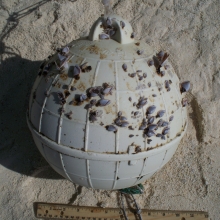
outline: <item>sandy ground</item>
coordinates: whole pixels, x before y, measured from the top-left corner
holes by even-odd
[[[212,220],[220,220],[220,122],[219,118],[220,112],[220,19],[219,12],[220,0],[118,0],[114,0],[114,9],[116,13],[130,21],[139,39],[143,39],[155,48],[167,51],[171,54],[169,59],[174,67],[181,81],[190,80],[192,84],[192,89],[189,95],[190,104],[188,108],[189,118],[189,128],[175,155],[169,163],[151,179],[145,183],[145,193],[137,198],[141,207],[151,209],[187,210],[208,211]],[[87,35],[92,24],[104,10],[99,0],[80,0],[73,2],[66,0],[43,0],[39,1],[27,0],[0,0],[0,7],[0,125],[0,193],[0,220],[23,220],[35,219],[33,211],[33,202],[56,202],[69,204],[91,206],[104,205],[110,207],[118,207],[118,197],[116,192],[89,189],[72,184],[53,171],[37,150],[27,126],[25,116],[30,90],[36,77],[39,64],[44,58],[53,53],[54,49],[82,36]]]

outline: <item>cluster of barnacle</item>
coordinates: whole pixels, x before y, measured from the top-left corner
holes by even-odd
[[[61,108],[59,110],[60,115],[61,115],[65,112],[64,107],[63,107],[66,102],[67,97],[71,94],[70,93],[67,89],[66,91],[65,89],[64,94],[61,92],[57,92],[58,97],[61,105]],[[71,120],[72,118],[72,114],[73,114],[71,110],[69,113],[66,113],[66,117]]]
[[[66,103],[66,99],[70,96],[70,91],[75,91],[76,89],[75,87],[71,85],[72,86],[66,86],[68,87],[65,91],[64,89],[64,93],[60,92],[57,92],[58,100],[59,98],[60,103],[62,106],[59,111],[60,115],[64,113],[63,105]],[[85,63],[80,66],[77,65],[73,66],[73,68],[72,72],[75,79],[79,79],[79,74],[82,72],[87,72],[91,71],[92,67],[87,64],[89,63]],[[67,48],[66,46],[65,48],[58,50],[58,55],[60,59],[65,60],[67,61],[69,50],[68,46]],[[78,105],[79,105],[84,102],[88,98],[87,95],[82,94],[77,96],[76,101]],[[71,110],[69,113],[66,113],[67,118],[72,119],[71,115],[73,114]],[[52,86],[53,86],[57,85],[58,81],[57,79],[56,83],[55,81]],[[48,92],[47,91],[45,94],[48,98],[49,96]],[[66,57],[64,58],[61,57]]]
[[[120,127],[127,127],[129,124],[129,122],[128,122],[126,117],[122,115],[122,113],[120,110],[118,113],[118,116],[115,120],[115,124]]]
[[[165,64],[165,62],[169,56],[169,54],[162,51],[161,51],[155,55],[157,56],[152,59],[148,60],[148,66],[153,66],[153,64],[156,68],[156,73],[162,77],[165,75],[165,71],[161,70],[161,67],[164,67],[165,70],[167,70],[169,66],[170,65]],[[186,81],[180,84],[180,90],[181,94],[185,92],[189,91],[190,87],[190,82],[188,81]],[[164,85],[165,83],[165,89],[169,92],[171,90],[170,85],[173,82],[170,80],[165,80]],[[188,105],[188,102],[186,98],[183,98],[182,101],[182,106],[184,107]],[[159,92],[161,89],[163,88],[159,88]],[[125,70],[123,66],[121,67]],[[136,76],[134,75],[133,75],[131,76]]]
[[[185,92],[188,92],[190,88],[190,82],[188,81],[184,81],[184,82],[180,84],[180,90],[181,94]],[[165,80],[164,85],[165,85],[165,89],[167,90],[168,93],[171,89],[170,86],[172,83],[172,81],[170,80]],[[188,102],[186,98],[183,98],[182,101],[182,106],[184,107],[188,105]],[[163,76],[165,75],[165,71],[160,71],[161,74],[162,72],[164,73],[160,75]]]
[[[57,92],[58,97],[61,105],[64,105],[66,103],[66,99],[63,93],[61,92]]]
[[[62,71],[63,70],[65,69],[63,68],[68,68],[68,62],[67,62],[69,58],[69,54],[70,50],[69,47],[66,46],[66,47],[58,49],[57,48],[58,56],[58,60],[55,61],[55,63],[57,67],[57,69]]]
[[[89,98],[87,96],[86,94],[79,94],[81,95],[76,95],[75,102],[76,100],[76,105],[80,105]]]
[[[132,104],[134,105],[132,106],[137,107],[137,109],[141,109],[143,106],[147,104],[147,102],[148,98],[146,98],[143,96],[142,98],[141,96],[138,102],[139,103],[135,102]],[[140,117],[138,115],[141,113],[138,111],[134,111],[136,112],[132,111],[131,114],[133,115],[132,118],[136,118]],[[130,96],[128,99],[131,103],[132,99]]]
[[[167,91],[168,93],[171,89],[170,88],[170,84],[172,84],[172,81],[170,80],[165,80],[165,88]]]
[[[167,111],[163,110],[159,110],[155,116],[151,115],[156,111],[156,107],[157,106],[153,105],[147,108],[146,113],[146,118],[144,118],[140,127],[139,126],[139,130],[143,130],[144,132],[144,136],[145,138],[149,138],[153,136],[159,137],[164,140],[165,140],[165,135],[169,134],[170,129],[169,124],[174,118],[174,117],[175,116],[171,115],[168,122],[161,119]],[[121,111],[118,112],[118,117],[114,120],[114,124],[120,127],[128,127],[129,130],[134,130],[131,125],[129,127],[129,122],[128,122],[126,117],[122,115]],[[135,106],[139,109],[146,105],[147,103],[147,98],[141,97],[140,98],[138,102],[139,103],[133,103],[133,106]],[[108,131],[116,133],[118,129],[117,128],[116,126],[112,125],[107,125],[106,128]],[[164,127],[160,135],[160,133],[156,133],[156,130],[160,127]],[[134,111],[136,112],[132,112],[135,116],[139,115],[140,111]],[[156,118],[160,118],[157,123],[154,123],[154,122]],[[149,143],[153,140],[149,139],[146,141]],[[128,137],[132,137],[135,135],[131,135]]]
[[[128,127],[129,130],[134,130],[131,125],[129,127],[129,122],[128,122],[126,117],[124,116],[123,116],[121,111],[118,112],[118,117],[114,120],[114,124],[120,127]],[[139,109],[143,107],[143,106],[147,104],[147,98],[143,97],[141,97],[138,102],[139,103],[133,103],[133,106],[135,106]],[[116,127],[113,125],[110,125],[106,126],[106,128],[108,131],[114,132],[117,132],[117,127]],[[135,116],[132,117],[136,117],[141,113],[138,111],[134,112],[131,113]],[[132,101],[131,97],[129,97],[129,101]]]
[[[143,73],[143,75],[141,75],[142,71],[142,70],[137,70],[136,72],[132,73],[128,73],[128,76],[132,78],[136,77],[137,76],[139,80],[140,81],[144,79],[145,78],[147,78],[147,73]],[[126,72],[127,72],[127,68],[128,68],[126,63],[125,62],[122,66],[122,69]],[[149,88],[151,86],[150,84]]]
[[[89,88],[86,92],[87,93],[76,96],[75,101],[76,105],[81,105],[84,101],[89,100],[91,101],[85,106],[86,110],[91,109],[89,113],[89,118],[90,122],[94,122],[98,120],[103,114],[103,110],[92,110],[92,107],[97,106],[103,107],[109,105],[112,101],[105,99],[105,95],[112,95],[114,87],[106,83],[105,82],[102,86],[98,86]],[[175,116],[171,115],[168,122],[161,119],[164,115],[166,111],[164,110],[159,110],[155,116],[151,115],[156,111],[156,106],[152,105],[147,108],[146,113],[146,118],[144,118],[138,130],[143,130],[144,137],[147,138],[148,145],[152,140],[148,138],[155,136],[164,140],[166,139],[166,135],[171,131],[169,126],[174,117]],[[131,125],[129,127],[129,123],[126,117],[122,115],[122,111],[118,112],[118,117],[114,120],[114,124],[105,126],[108,131],[116,133],[118,129],[116,126],[121,127],[128,127],[129,130],[134,130]],[[164,61],[168,58],[168,54],[161,51],[157,55],[157,57],[153,60],[149,60],[147,65],[151,66],[155,65],[157,73],[162,77],[165,75],[165,71],[161,71],[162,65],[166,69],[164,65]],[[70,71],[75,79],[79,79],[81,72],[89,72],[92,68],[87,64],[89,63],[85,63],[80,66],[76,64]],[[63,92],[65,93],[59,92],[57,93],[61,106],[60,114],[64,113],[63,105],[66,103],[66,98],[70,95],[70,91],[74,91],[75,87],[72,86]],[[58,56],[61,62],[59,68],[66,65],[65,64],[68,58],[69,49],[70,48],[66,47],[58,51]],[[111,20],[108,17],[106,21],[106,26],[104,26],[104,34],[109,36],[109,38],[115,34],[114,31],[116,31],[112,26]],[[133,106],[139,109],[143,108],[147,103],[148,99],[144,97],[140,97],[139,101],[133,103]],[[187,92],[190,88],[190,82],[185,80],[180,86],[180,92],[182,93]],[[42,75],[42,72],[45,76],[49,71],[52,64],[50,63],[44,64],[40,67]],[[134,73],[129,74],[130,77],[138,76],[139,80],[147,77],[147,74],[139,75],[143,72],[140,70],[138,70]],[[173,82],[170,80],[165,80],[165,88],[170,92],[170,84]],[[140,116],[140,111],[132,112],[134,118]],[[70,113],[66,113],[66,118],[72,119],[72,111],[68,112]],[[181,104],[185,107],[188,103],[187,99],[183,99]],[[127,73],[127,64],[122,64],[122,69]],[[159,134],[157,131],[161,126],[162,130]],[[100,100],[92,99],[94,97],[100,97]],[[156,118],[160,119],[155,123]],[[129,97],[129,101],[132,101],[131,97]],[[100,36],[100,39],[104,38]],[[48,96],[50,94],[44,94]],[[151,84],[148,85],[150,88]]]
[[[101,33],[99,36],[100,41],[101,40],[105,40],[109,39],[115,35],[117,30],[116,28],[112,26],[113,21],[114,20],[110,18],[108,16],[106,20],[101,26],[103,28],[103,32],[105,33]]]
[[[108,84],[109,83],[105,83],[101,86],[98,86],[92,87],[88,89],[86,94],[83,94],[76,96],[74,101],[69,104],[71,104],[75,103],[77,105],[81,105],[83,102],[87,100],[87,101],[90,100],[90,102],[84,108],[88,110],[95,106],[99,107],[103,107],[108,105],[112,102],[110,100],[106,99],[105,98],[106,95],[112,95],[113,90],[114,88],[113,86]],[[90,122],[92,122],[96,121],[98,117],[101,117],[102,113],[103,112],[91,110],[89,114],[89,118]],[[98,97],[100,98],[99,100],[93,99],[94,97]]]
[[[59,110],[60,115],[64,113],[65,111],[63,107],[65,103],[66,105],[66,100],[70,95],[71,94],[70,91],[75,91],[76,89],[75,87],[71,86],[69,87],[67,88],[69,89],[64,90],[64,93],[60,92],[57,92],[57,95],[61,105],[61,108]],[[76,100],[81,103],[85,101],[87,98],[87,96],[83,94],[79,95],[78,95]],[[69,113],[66,113],[67,118],[72,119],[71,115],[73,114],[71,110]]]
[[[173,114],[169,119],[169,122],[163,120],[162,118],[166,112],[165,110],[159,110],[155,116],[151,115],[156,111],[156,107],[157,106],[153,105],[149,107],[148,108],[146,112],[146,118],[144,118],[140,127],[139,126],[139,130],[144,130],[144,137],[148,137],[149,138],[153,136],[159,137],[164,140],[165,140],[165,135],[167,135],[168,134],[170,129],[169,124],[173,119],[174,118]],[[155,134],[156,130],[160,127],[164,127],[161,134],[159,133]],[[154,123],[154,122],[156,118],[160,118],[157,123]],[[150,142],[153,140],[149,139],[148,138],[148,142]]]
[[[162,77],[165,76],[165,71],[161,70],[161,67],[165,67],[163,68],[168,69],[169,65],[165,64],[165,62],[169,56],[169,54],[167,53],[162,52],[164,51],[159,51],[161,52],[157,53],[155,57],[152,57],[154,58],[147,61],[149,62],[147,62],[149,67],[153,66],[153,64],[156,68],[156,71],[158,75]]]
[[[102,23],[101,28],[103,28],[103,33],[99,34],[99,39],[102,40],[106,40],[110,39],[116,34],[117,30],[117,28],[113,27],[113,21],[116,19],[114,18],[107,17],[107,19]],[[120,26],[123,30],[124,29],[126,25],[124,21],[120,21]],[[135,33],[133,32],[130,37],[133,39],[135,37]],[[137,52],[140,53],[139,55],[143,53],[142,51]]]
[[[130,117],[135,118],[139,118],[140,117],[140,113],[142,112],[138,111],[133,111],[131,112],[132,116]]]
[[[85,108],[86,109],[88,110],[93,107],[97,104],[97,100],[96,99],[92,99],[89,103],[89,104],[86,105]]]
[[[169,56],[169,54],[162,51],[160,51],[152,61],[152,59],[147,62],[149,66],[151,66],[155,65],[157,73],[162,77],[165,75],[165,71],[162,71],[161,72],[161,67],[165,67],[163,68],[166,70],[168,69],[169,65],[165,64],[165,62]],[[190,82],[188,81],[186,81],[181,84],[180,93],[181,91],[181,93],[189,91],[190,87]],[[168,82],[166,79],[165,84],[165,88],[169,90],[169,84],[173,83],[169,80]]]
[[[100,97],[100,100],[96,101],[97,100],[91,100],[90,105],[92,105],[88,107],[92,107],[94,105],[104,107],[102,106],[106,106],[110,104],[111,102],[110,100],[106,99],[105,100],[105,95],[110,95],[108,94],[112,95],[112,94],[114,87],[108,84],[109,83],[104,83],[103,86],[98,86],[89,88],[87,91],[87,95],[89,98],[96,97]]]
[[[136,75],[138,77],[139,81],[140,81],[147,77],[147,73],[143,73],[141,76],[142,70],[137,70],[137,71],[133,73],[129,73],[128,76],[131,76],[129,77],[134,78]]]
[[[136,105],[137,109],[140,109],[147,104],[147,100],[149,100],[143,96],[142,98],[141,96],[137,104]],[[136,103],[133,103],[133,107],[135,104]]]
[[[123,116],[121,111],[118,112],[118,117],[114,120],[114,124],[118,126],[119,127],[128,127],[129,123],[127,120],[128,119],[124,116]],[[117,131],[117,127],[113,125],[107,125],[106,127],[107,131],[110,131],[116,133]]]
[[[89,118],[90,122],[94,122],[97,121],[98,116],[99,117],[102,117],[103,111],[101,110],[93,110],[89,112]]]
[[[76,79],[77,80],[81,79],[80,78],[80,74],[83,72],[90,72],[92,69],[92,67],[88,65],[88,62],[85,63],[81,65],[80,66],[76,64],[76,65],[71,67],[69,71],[71,73],[72,77]]]
[[[162,51],[160,51],[157,55],[157,57],[154,57],[154,61],[153,59],[148,60],[148,66],[152,66],[155,65],[157,73],[162,77],[165,75],[165,71],[162,71],[161,68],[163,65],[166,70],[168,67],[169,66],[164,64],[164,63],[167,58],[168,58],[169,54],[165,53]],[[139,81],[140,81],[147,77],[147,73],[143,73],[143,75],[139,74],[143,71],[142,70],[138,70],[134,73],[129,73],[128,76],[132,77],[130,78],[135,78],[133,77],[138,76]],[[128,68],[127,64],[125,62],[122,66],[122,69],[126,72],[127,72]],[[170,91],[170,88],[168,84],[164,85],[166,86],[167,91]],[[136,52],[140,55],[144,52],[139,50]],[[149,81],[148,86],[149,87],[151,87],[151,83]],[[170,85],[173,82],[168,81]]]
[[[146,139],[147,137],[147,143],[150,144],[152,140],[153,139],[149,139],[154,136],[163,140],[165,140],[170,131],[170,124],[173,120],[174,119],[174,115],[169,116],[169,121],[166,121],[162,119],[162,118],[166,112],[165,110],[160,110],[155,114],[157,115],[153,116],[156,110],[156,105],[152,105],[147,108],[146,113],[146,118],[143,119],[142,123],[139,128],[139,130],[143,130],[143,134]],[[118,117],[113,121],[115,122],[111,125],[107,125],[106,127],[107,131],[114,132],[115,134],[118,130],[116,126],[123,127],[128,127],[129,130],[134,130],[134,128],[130,125],[129,127],[129,122],[128,122],[126,117],[122,115],[122,111],[118,112]],[[139,109],[143,108],[147,103],[147,98],[141,96],[138,102],[133,102],[133,106],[138,108]],[[183,82],[181,85],[181,93],[186,92],[190,89],[190,84],[187,80],[187,82]],[[138,111],[132,112],[134,118],[138,116],[140,112]],[[183,98],[183,106],[187,105],[187,100]],[[162,128],[162,132],[157,132],[158,128]],[[131,103],[132,99],[133,98],[129,97],[128,99]],[[169,84],[173,83],[171,81],[167,81],[168,85]],[[135,135],[129,135],[130,139],[131,138]],[[156,119],[159,119],[156,123],[155,122]],[[166,86],[167,89],[169,89],[169,86]],[[154,98],[157,95],[153,94]]]
[[[57,69],[61,71],[61,72],[66,68],[67,70],[68,66],[69,68],[68,61],[70,57],[69,54],[70,50],[69,47],[66,46],[66,47],[58,49],[57,48],[58,55],[58,59],[55,61],[50,62],[46,61],[43,62],[40,67],[40,71],[39,71],[38,75],[42,75],[42,73],[45,77],[51,69],[51,67],[55,64]],[[93,69],[92,68],[87,62],[81,65],[82,66],[77,65],[70,67],[70,71],[75,79],[79,79],[79,76],[81,72],[89,72]]]
[[[87,90],[87,94],[84,94],[76,95],[73,101],[70,102],[71,105],[80,105],[86,101],[91,101],[85,107],[86,110],[90,109],[94,106],[106,106],[110,104],[112,102],[109,100],[104,98],[104,96],[110,94],[112,95],[113,88],[114,87],[106,83],[104,83],[103,86],[100,86],[92,87]],[[69,97],[70,93],[70,91],[74,91],[77,89],[73,86],[69,86],[68,89],[64,90],[64,93],[60,92],[57,92],[58,98],[62,106],[60,109],[60,114],[64,113],[63,105],[66,103],[66,99]],[[90,116],[89,118],[91,122],[92,122],[96,121],[97,117],[101,117],[102,113],[100,115],[100,111],[96,111],[92,110],[91,112],[90,110]],[[72,119],[71,114],[72,116],[72,112],[66,114],[67,118]],[[100,100],[92,99],[90,99],[97,96],[101,97],[100,98]]]
[[[68,66],[67,62],[69,58],[69,47],[63,47],[65,48],[57,49],[58,55],[58,60],[50,62],[48,61],[51,57],[50,55],[47,60],[46,60],[40,65],[40,69],[38,73],[39,76],[44,75],[42,76],[46,76],[49,72],[54,64],[56,65],[57,69],[62,71],[65,68],[63,67],[67,68]]]

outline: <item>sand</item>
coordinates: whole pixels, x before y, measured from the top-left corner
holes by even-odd
[[[220,46],[220,19],[219,12],[220,0],[144,0],[140,1],[130,0],[115,0],[113,6],[115,12],[131,22],[138,39],[142,39],[157,49],[161,49],[170,53],[170,60],[181,81],[190,80],[193,87],[188,95],[190,102],[188,109],[189,127],[176,153],[169,163],[144,184],[145,188],[144,194],[137,197],[138,202],[142,208],[152,209],[208,211],[212,220],[220,220],[220,127]],[[53,202],[78,205],[118,207],[118,196],[116,192],[89,189],[75,185],[64,179],[52,169],[40,154],[35,145],[26,123],[25,114],[30,90],[37,75],[38,66],[42,60],[54,52],[56,48],[64,45],[77,38],[87,35],[92,24],[104,10],[99,0],[79,0],[75,2],[66,0],[43,0],[39,1],[23,0],[2,0],[0,11],[0,140],[0,220],[16,219],[23,220],[35,219],[33,211],[33,202]]]

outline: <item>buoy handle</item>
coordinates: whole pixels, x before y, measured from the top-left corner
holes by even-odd
[[[89,38],[89,40],[93,41],[100,40],[100,35],[107,33],[107,35],[110,28],[116,32],[111,36],[109,34],[110,38],[116,41],[121,44],[128,44],[134,42],[133,31],[133,30],[129,22],[123,19],[119,16],[114,14],[112,14],[108,16],[101,16],[93,25],[90,31]],[[107,20],[109,20],[111,24],[110,26],[108,25]]]

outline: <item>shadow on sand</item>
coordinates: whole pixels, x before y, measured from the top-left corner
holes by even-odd
[[[0,164],[6,168],[24,175],[31,176],[38,178],[60,179],[63,178],[52,169],[41,155],[34,143],[26,122],[26,113],[28,105],[30,91],[37,75],[37,72],[41,61],[31,61],[23,58],[18,54],[11,52],[12,50],[3,43],[5,38],[9,35],[9,33],[15,29],[19,23],[20,19],[26,16],[36,10],[42,5],[50,1],[51,0],[43,0],[17,12],[10,13],[0,2],[0,7],[8,13],[7,22],[0,35],[0,83],[1,87],[0,92]]]
[[[0,80],[1,89],[0,94],[0,128],[1,132],[0,139],[0,164],[6,168],[25,175],[33,176],[39,178],[50,178],[54,179],[63,178],[51,168],[41,155],[35,145],[26,122],[26,113],[28,105],[30,91],[36,77],[39,66],[42,61],[31,61],[14,54],[5,60],[1,60],[0,69],[1,69]],[[1,44],[1,48],[5,47]]]

